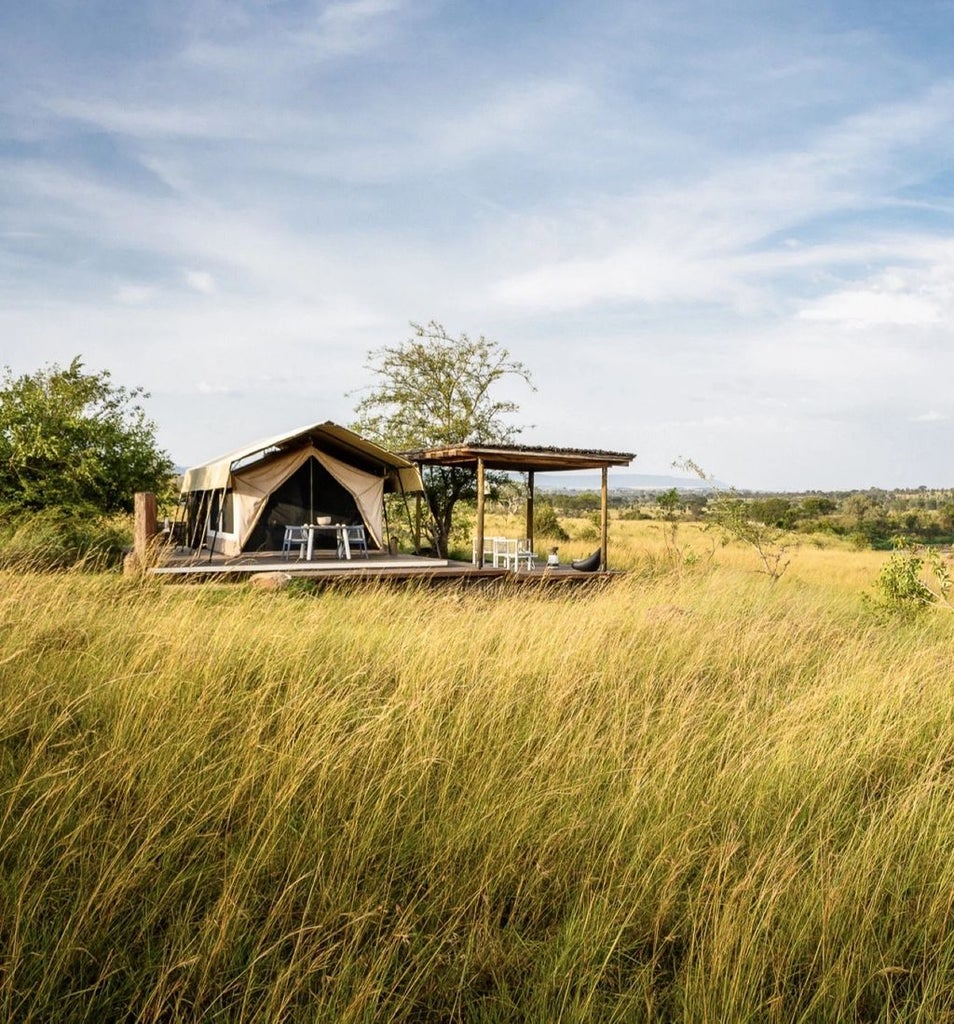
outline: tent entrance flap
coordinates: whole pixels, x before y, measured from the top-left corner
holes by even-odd
[[[315,458],[308,458],[267,498],[255,525],[243,546],[245,551],[270,550],[281,550],[285,527],[313,521],[317,516],[332,516],[335,521],[361,523],[363,519],[353,495],[344,487]],[[337,544],[334,534],[316,534],[314,546],[333,548]]]
[[[329,514],[337,521],[365,525],[371,545],[381,548],[384,480],[345,463],[311,446],[233,474],[233,493],[239,532],[241,550],[280,550],[285,525],[299,525]]]

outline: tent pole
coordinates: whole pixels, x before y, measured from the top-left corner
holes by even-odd
[[[209,528],[211,518],[212,504],[212,491],[208,491],[205,501],[205,515],[200,535],[197,539],[199,542],[197,546],[199,551],[205,543]]]
[[[415,497],[416,498],[414,531],[415,543],[415,554],[421,554],[421,539],[422,517],[422,499],[419,492]]]
[[[223,486],[220,500],[219,513],[213,533],[210,548],[208,563],[210,565],[214,554],[214,545],[221,528],[222,521],[224,516],[224,505],[226,490]],[[209,514],[211,517],[211,510],[212,504],[210,500],[209,509]]]
[[[309,513],[308,522],[311,523],[315,521],[314,490],[314,460],[310,455],[308,459],[309,469]]]
[[[175,544],[177,530],[175,529],[181,521],[183,525],[182,528],[183,539],[185,539],[186,532],[185,513],[186,509],[180,493],[170,527],[169,539],[175,548],[180,545]]]
[[[404,507],[409,527],[409,531],[413,542],[415,539],[415,534],[414,525],[409,505],[407,492],[403,488],[403,482],[401,486]],[[420,553],[417,545],[415,548],[415,554]]]
[[[608,565],[608,467],[603,465],[601,475],[601,547],[600,568],[603,572],[607,571]]]
[[[195,546],[194,542],[196,538],[197,521],[200,515],[201,503],[201,495],[197,497],[195,492],[188,492],[184,509],[185,532],[186,544],[190,550],[194,550]]]

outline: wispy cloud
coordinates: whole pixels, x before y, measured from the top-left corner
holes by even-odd
[[[192,37],[183,54],[188,63],[231,75],[244,71],[268,77],[279,68],[304,70],[317,62],[356,57],[387,44],[391,40],[396,18],[410,10],[408,0],[340,0],[324,4],[307,3],[302,11],[290,8],[286,18],[276,16],[281,8],[264,5],[260,9],[248,8],[230,19],[229,30],[223,33],[221,22],[214,16],[195,16],[191,21]],[[271,60],[270,66],[257,63]]]
[[[935,86],[918,100],[847,118],[839,126],[822,131],[809,148],[729,161],[688,186],[662,187],[614,200],[602,199],[585,211],[573,211],[564,220],[563,255],[501,278],[494,291],[499,300],[529,309],[574,309],[602,302],[721,302],[730,306],[750,306],[756,281],[783,267],[814,266],[898,255],[891,227],[874,237],[870,226],[863,237],[841,245],[824,238],[816,248],[817,220],[834,212],[858,215],[882,208],[891,191],[907,184],[913,176],[907,166],[896,167],[896,153],[916,147],[926,151],[926,161],[938,163],[940,157],[930,155],[938,132],[949,131],[954,121],[954,87],[948,82]],[[927,304],[895,296],[892,306],[895,317],[927,316]],[[882,317],[891,314],[884,300],[868,303],[874,313],[880,304]]]
[[[599,0],[582,5],[453,5],[424,0],[224,0],[126,5],[104,20],[98,7],[37,0],[32,15],[0,7],[0,115],[8,142],[0,158],[0,332],[25,370],[33,357],[70,358],[81,343],[87,358],[157,392],[177,459],[202,456],[315,414],[348,419],[344,392],[360,385],[366,349],[401,338],[410,319],[437,317],[454,329],[497,336],[537,371],[540,390],[525,405],[540,442],[633,447],[662,472],[680,450],[700,457],[721,476],[812,481],[819,461],[838,462],[843,479],[898,472],[904,443],[923,467],[943,461],[924,441],[949,434],[947,383],[954,371],[954,210],[947,184],[954,147],[954,80],[937,47],[918,42],[933,27],[917,4],[906,13],[905,33],[889,32],[878,10],[701,4]],[[275,374],[276,362],[315,372]],[[196,451],[194,438],[218,430]]]
[[[821,321],[857,328],[868,328],[878,325],[921,327],[953,322],[954,313],[954,252],[950,247],[926,244],[916,264],[893,266],[859,281],[855,287],[832,291],[804,307],[798,314],[802,320]]]

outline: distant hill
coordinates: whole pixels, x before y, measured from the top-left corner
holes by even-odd
[[[727,489],[727,485],[717,481],[712,482],[693,477],[662,476],[614,472],[611,468],[608,477],[609,489],[613,491],[627,490],[638,491],[663,491],[675,488],[681,491],[708,491],[715,488]],[[543,491],[571,492],[599,490],[601,486],[601,475],[597,473],[539,473],[534,477],[535,489]]]

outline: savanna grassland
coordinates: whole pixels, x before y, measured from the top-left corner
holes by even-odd
[[[242,585],[164,586],[107,573],[0,571],[0,1014],[6,1021],[708,1021],[712,1022],[951,1021],[954,1011],[954,615],[934,609],[913,617],[880,616],[862,601],[885,555],[805,543],[777,584],[756,573],[749,552],[683,530],[679,563],[668,563],[659,524],[613,522],[615,561],[633,570],[606,588],[565,592],[513,587],[495,593],[449,589],[259,590]]]

